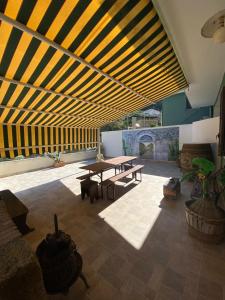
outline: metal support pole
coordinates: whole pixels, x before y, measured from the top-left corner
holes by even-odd
[[[101,139],[100,128],[98,128],[97,133],[98,147],[98,154],[100,157],[101,153]]]
[[[99,161],[105,160],[104,159],[103,154],[101,152],[101,137],[100,128],[98,128],[97,133],[97,141],[98,147],[97,152],[97,156],[96,160]]]

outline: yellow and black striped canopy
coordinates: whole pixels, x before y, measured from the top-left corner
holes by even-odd
[[[0,51],[0,110],[1,114],[0,123],[56,126],[89,127],[99,127],[129,113],[159,100],[168,95],[186,87],[187,83],[166,33],[150,0],[91,0],[80,1],[76,0],[1,0]]]
[[[89,136],[95,136],[91,131],[126,115],[131,112],[144,107],[178,91],[188,86],[186,80],[170,42],[151,0],[0,0],[0,151],[17,149],[22,138],[25,147],[32,149],[33,145],[43,145],[45,139],[45,146],[49,144],[53,134],[54,140],[50,145],[57,144],[57,140],[52,128],[60,133],[62,128],[66,130],[61,136],[66,136],[67,130],[74,138],[75,132],[70,128],[80,128],[79,135],[82,136],[82,128],[90,129]],[[28,133],[31,141],[25,141]],[[65,143],[64,138],[60,144]],[[38,136],[40,140],[34,140]],[[74,141],[79,144],[80,140]]]

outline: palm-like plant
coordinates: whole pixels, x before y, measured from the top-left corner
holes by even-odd
[[[61,160],[61,152],[56,151],[52,153],[47,152],[46,155],[50,158],[54,160],[55,162],[59,163]]]
[[[205,158],[195,158],[192,160],[192,164],[194,168],[193,170],[189,172],[184,175],[181,181],[187,180],[195,178],[196,179],[200,182],[201,186],[201,189],[202,197],[205,198],[209,196],[209,186],[211,182],[212,184],[213,175],[212,177],[214,170],[215,172],[215,164]]]
[[[225,179],[225,169],[223,168],[217,171],[214,163],[204,158],[194,158],[192,161],[194,169],[183,176],[182,181],[193,177],[201,186],[198,196],[191,200],[185,202],[185,208],[186,218],[190,234],[199,239],[212,243],[218,243],[224,240],[225,236],[225,204],[221,205],[221,199],[224,203]]]
[[[191,207],[194,211],[206,215],[213,217],[216,213],[213,207],[216,207],[217,202],[222,193],[224,193],[225,189],[225,169],[221,169],[216,171],[216,167],[214,163],[205,158],[193,158],[192,163],[194,169],[184,175],[181,181],[188,180],[191,178],[193,178],[200,183],[200,190],[199,199],[195,199]]]

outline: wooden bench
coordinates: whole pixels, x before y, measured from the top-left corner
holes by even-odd
[[[138,165],[134,166],[128,170],[125,171],[103,181],[102,184],[107,190],[107,195],[108,199],[113,200],[115,199],[115,183],[121,179],[125,178],[130,175],[132,174],[132,178],[136,181],[142,181],[142,170],[144,166],[145,165]],[[110,198],[109,195],[109,188],[112,187],[113,189],[113,198]],[[138,180],[137,177],[137,173],[139,172],[140,174],[140,179]]]
[[[75,179],[77,179],[81,180],[80,184],[81,190],[81,196],[82,200],[84,199],[86,194],[90,198],[90,202],[93,203],[94,199],[98,200],[98,182],[96,181],[91,180],[91,177],[100,173],[96,172],[91,172],[93,173],[88,173],[80,176]]]
[[[90,198],[90,202],[93,203],[94,199],[98,200],[98,183],[99,182],[95,181],[88,179],[87,179],[80,182],[81,190],[81,196],[82,200],[84,200],[86,193],[89,198]]]

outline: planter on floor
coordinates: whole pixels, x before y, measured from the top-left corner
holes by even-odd
[[[214,201],[210,199],[199,199],[197,200],[191,200],[186,202],[185,205],[186,221],[187,221],[189,233],[196,238],[209,243],[220,243],[224,240],[225,236],[225,213],[223,210],[216,206]]]
[[[62,161],[58,161],[60,162],[54,162],[54,165],[53,165],[55,168],[62,167],[66,164]]]

